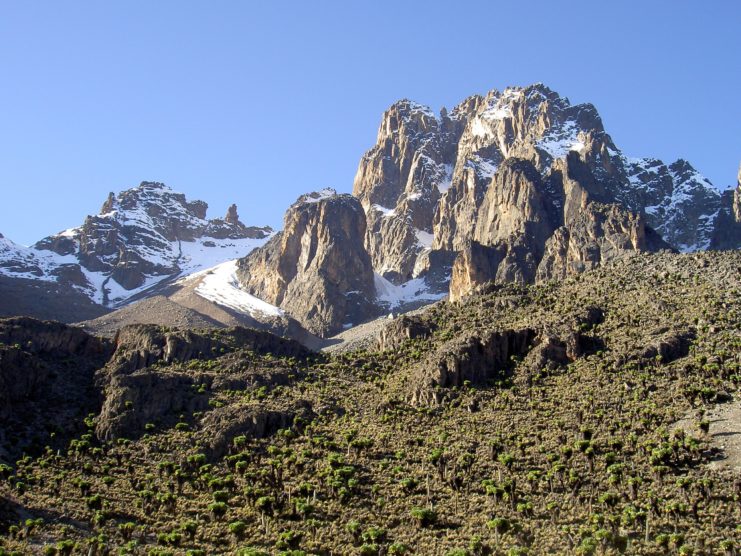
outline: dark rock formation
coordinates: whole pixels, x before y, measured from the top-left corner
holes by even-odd
[[[142,369],[131,373],[112,373],[105,386],[105,399],[96,426],[96,434],[100,440],[110,441],[116,438],[130,438],[140,436],[144,432],[146,424],[166,422],[171,426],[180,413],[191,415],[195,411],[200,411],[208,407],[208,397],[200,394],[192,387],[199,384],[200,376],[196,373],[174,372],[159,372],[147,369]]]
[[[257,354],[287,357],[306,358],[312,353],[297,342],[280,338],[264,331],[238,328],[200,333],[188,330],[169,330],[150,325],[133,325],[122,328],[115,340],[116,350],[108,364],[98,374],[97,380],[104,390],[105,399],[96,428],[97,436],[103,440],[142,434],[146,424],[174,420],[180,413],[189,414],[207,407],[208,398],[196,392],[198,384],[213,384],[213,377],[196,366],[195,370],[160,370],[158,365],[168,365],[196,360],[209,361],[235,350],[244,350]]]
[[[209,453],[213,459],[219,458],[226,454],[232,444],[234,437],[242,435],[252,438],[262,438],[270,435],[281,429],[288,429],[299,427],[298,422],[308,423],[314,416],[311,406],[308,402],[302,400],[279,408],[269,408],[264,405],[235,408],[231,407],[220,408],[210,412],[204,419],[203,427],[205,437],[209,439],[208,444]]]
[[[736,188],[727,190],[723,192],[721,200],[721,206],[718,212],[717,222],[710,245],[711,249],[725,250],[741,248],[741,166],[740,164]]]
[[[0,319],[0,344],[11,345],[17,345],[27,353],[60,357],[71,356],[102,359],[107,359],[112,350],[108,341],[91,336],[82,329],[55,322],[38,320],[26,317]]]
[[[490,331],[483,334],[449,342],[437,350],[420,365],[409,398],[411,403],[417,405],[426,405],[439,403],[443,395],[440,388],[460,387],[467,381],[480,384],[490,379],[504,378],[512,365],[511,356],[521,357],[528,353],[536,336],[536,332],[529,329],[519,330]]]
[[[94,385],[94,371],[104,364],[112,350],[109,343],[91,336],[77,328],[54,322],[44,322],[29,318],[0,319],[0,460],[11,461],[23,452],[37,453],[46,445],[61,446],[82,429],[84,417],[91,413],[97,413],[101,403],[100,392]],[[57,437],[50,437],[49,432],[55,432]]]
[[[661,364],[667,364],[688,355],[691,344],[697,335],[694,329],[686,329],[684,330],[674,330],[661,335],[638,356],[638,360],[642,365]]]
[[[108,366],[116,373],[129,373],[150,366],[159,361],[166,363],[185,362],[195,359],[207,359],[237,349],[247,350],[260,354],[271,354],[277,356],[305,358],[313,353],[296,341],[281,338],[265,331],[237,327],[218,331],[202,332],[187,330],[172,330],[152,325],[130,325],[121,329],[114,340],[115,351]]]
[[[397,348],[406,341],[419,338],[426,338],[430,336],[434,330],[434,325],[418,317],[402,316],[393,320],[381,330],[378,336],[378,348],[380,351],[393,350]]]
[[[265,238],[273,230],[268,227],[249,227],[243,224],[239,218],[236,204],[233,204],[228,208],[226,216],[222,219],[217,218],[209,221],[203,233],[204,236],[219,239]]]

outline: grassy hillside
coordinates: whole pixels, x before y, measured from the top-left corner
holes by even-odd
[[[217,353],[167,364],[163,359],[133,373],[153,389],[167,380],[189,391],[172,413],[147,401],[147,418],[139,418],[133,382],[107,382],[102,410],[83,419],[84,432],[59,449],[51,447],[0,467],[0,554],[472,554],[741,554],[741,478],[705,416],[713,406],[737,404],[741,362],[741,252],[687,255],[641,255],[558,283],[488,288],[459,305],[442,303],[418,317],[394,324],[384,338],[384,350],[290,358],[261,354],[231,344]],[[112,376],[109,363],[96,380]]]

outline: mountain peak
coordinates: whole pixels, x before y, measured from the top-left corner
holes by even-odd
[[[148,181],[142,181],[138,187],[140,189],[160,190],[165,191],[172,191],[172,189],[168,186],[162,182]]]
[[[338,196],[337,191],[333,188],[327,187],[317,191],[311,192],[300,196],[297,200],[295,204],[296,205],[315,203],[321,202]]]

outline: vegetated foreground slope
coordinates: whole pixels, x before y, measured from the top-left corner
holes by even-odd
[[[708,464],[725,456],[709,434],[705,413],[738,395],[741,359],[741,252],[637,255],[562,281],[529,286],[508,285],[481,291],[459,304],[441,303],[420,315],[396,319],[380,334],[379,350],[315,356],[287,341],[276,342],[244,332],[174,332],[155,327],[129,327],[120,333],[111,359],[95,376],[101,395],[97,412],[80,419],[81,434],[59,451],[36,446],[35,454],[4,466],[0,485],[1,553],[248,554],[618,554],[735,554],[741,546],[741,477]],[[690,414],[692,423],[680,430],[673,425]],[[2,348],[24,352],[31,344]]]

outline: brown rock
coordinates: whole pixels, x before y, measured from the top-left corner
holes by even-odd
[[[359,323],[373,313],[375,291],[371,261],[363,245],[366,227],[365,216],[358,200],[349,195],[338,195],[332,189],[302,197],[285,213],[284,229],[265,245],[239,261],[238,274],[243,287],[257,297],[286,310],[312,333],[325,336],[339,332],[346,323]]]

